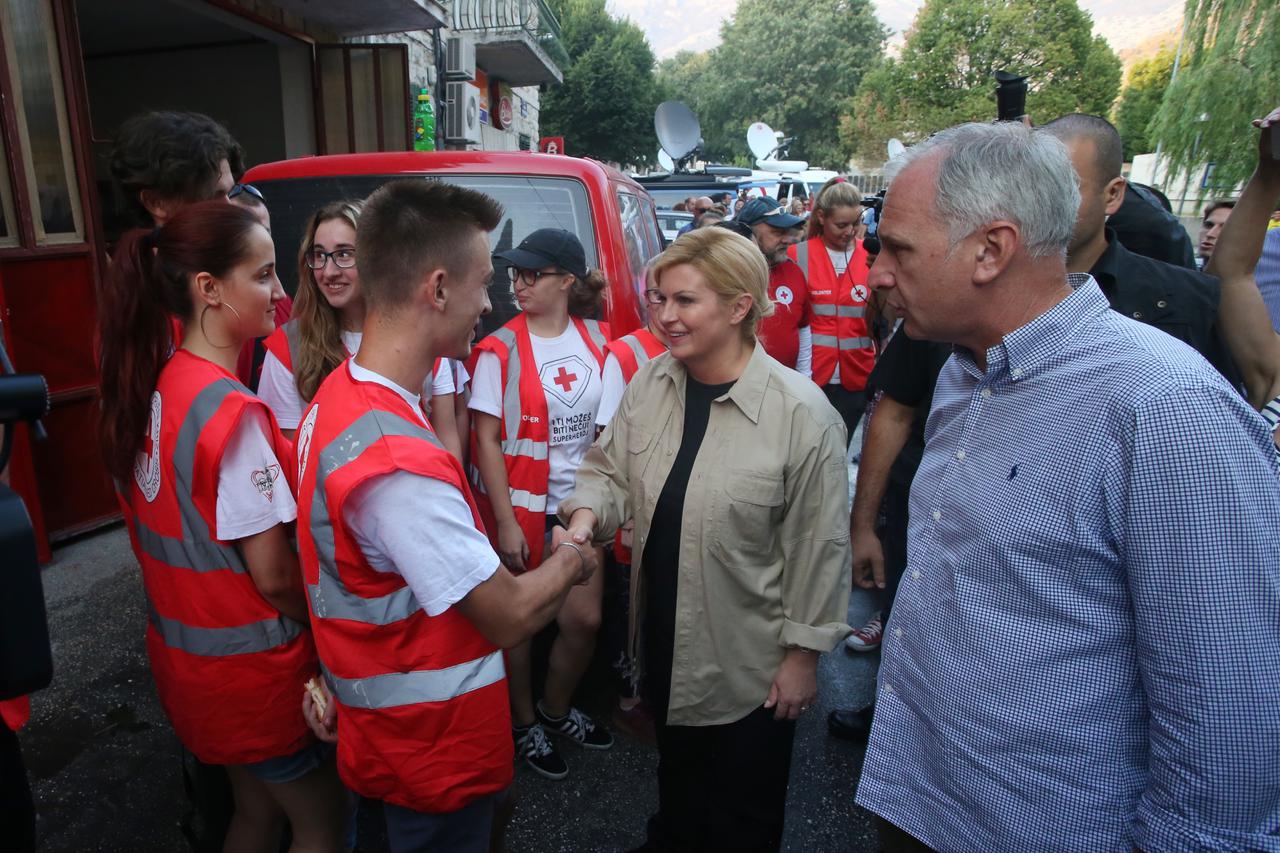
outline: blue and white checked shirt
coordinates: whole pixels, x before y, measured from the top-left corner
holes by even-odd
[[[1280,227],[1269,229],[1266,235],[1262,252],[1255,270],[1255,280],[1263,297],[1275,329],[1280,334]]]
[[[1266,425],[1201,356],[1166,334],[1114,313],[1091,277],[1073,276],[1073,294],[989,350],[985,372],[960,348],[942,369],[927,427],[927,448],[910,496],[909,558],[885,637],[875,718],[857,802],[941,851],[1165,851],[1280,850],[1280,483]]]

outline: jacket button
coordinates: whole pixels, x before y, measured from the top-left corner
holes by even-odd
[[[1132,315],[1133,318],[1137,320],[1141,320],[1143,315],[1140,311],[1135,311]]]
[[[1156,306],[1162,309],[1167,307],[1167,301],[1162,299],[1162,300],[1157,301]]]

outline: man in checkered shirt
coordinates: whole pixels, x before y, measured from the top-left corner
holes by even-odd
[[[1080,199],[1073,167],[1060,140],[1014,123],[962,125],[937,135],[896,161],[878,232],[883,247],[869,281],[903,317],[910,336],[955,344],[935,391],[923,460],[911,490],[908,564],[885,635],[876,714],[857,799],[879,817],[886,850],[995,851],[1133,851],[1280,850],[1280,485],[1265,423],[1211,366],[1179,340],[1113,312],[1092,277],[1066,274],[1064,258]]]

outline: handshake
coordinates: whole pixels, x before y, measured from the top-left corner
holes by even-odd
[[[581,509],[576,512],[567,529],[556,525],[552,531],[551,547],[552,553],[557,553],[562,547],[571,549],[576,552],[580,562],[580,572],[575,584],[580,585],[585,584],[599,567],[598,551],[591,542],[595,519],[590,511]]]

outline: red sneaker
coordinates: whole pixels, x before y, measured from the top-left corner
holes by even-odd
[[[882,642],[884,627],[881,615],[877,613],[870,621],[860,628],[856,629],[844,640],[846,648],[852,651],[861,653],[873,651],[879,648]]]

